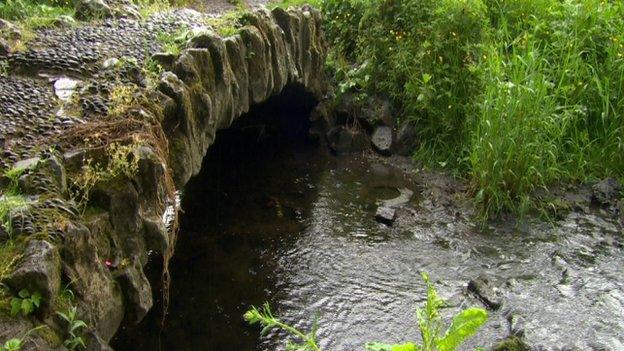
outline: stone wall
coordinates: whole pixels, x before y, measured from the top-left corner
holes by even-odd
[[[199,172],[203,157],[214,140],[217,130],[225,128],[254,105],[280,93],[287,85],[298,84],[321,100],[326,85],[323,70],[326,51],[319,12],[308,7],[301,9],[258,9],[245,16],[245,25],[234,35],[224,38],[208,29],[194,35],[179,55],[155,55],[165,68],[150,102],[161,108],[147,108],[137,112],[152,115],[162,126],[167,146],[157,150],[149,144],[133,149],[130,157],[137,161],[138,170],[134,176],[101,181],[94,185],[85,213],[80,212],[68,193],[68,187],[87,159],[106,159],[102,152],[78,145],[62,152],[43,152],[21,163],[25,170],[18,180],[21,191],[31,190],[27,210],[10,214],[16,233],[29,236],[21,253],[1,280],[13,293],[25,288],[43,293],[44,304],[34,315],[27,318],[0,315],[0,341],[23,335],[34,326],[45,325],[46,332],[32,332],[25,349],[57,349],[66,335],[66,325],[55,312],[68,307],[62,291],[65,286],[71,287],[80,318],[88,324],[87,339],[89,350],[109,349],[108,343],[122,323],[139,323],[152,306],[152,289],[143,269],[150,259],[171,255],[174,244],[169,226],[172,214],[172,190],[182,189],[191,176]]]

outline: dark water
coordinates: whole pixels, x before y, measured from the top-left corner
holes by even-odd
[[[140,327],[122,332],[115,342],[117,350],[284,350],[281,335],[260,336],[257,329],[246,326],[241,317],[248,307],[270,301],[275,314],[305,330],[318,315],[320,344],[324,350],[363,350],[364,342],[374,340],[395,342],[419,339],[414,310],[426,297],[419,272],[426,271],[433,277],[440,294],[451,303],[442,313],[446,318],[462,308],[481,304],[464,291],[467,283],[482,273],[499,284],[504,303],[502,310],[493,312],[483,331],[462,349],[470,350],[479,345],[488,346],[509,334],[505,313],[511,310],[524,316],[527,340],[551,350],[567,345],[586,350],[624,350],[624,260],[620,225],[595,214],[570,214],[554,225],[535,221],[519,228],[503,223],[495,224],[482,231],[462,213],[440,203],[411,175],[363,156],[334,157],[314,145],[277,138],[266,138],[251,125],[238,131],[222,133],[207,157],[202,172],[185,189],[182,204],[184,211],[176,255],[171,267],[173,277],[169,317],[161,334],[156,325],[158,311],[153,312]],[[400,210],[400,218],[392,229],[374,222],[376,202],[397,196],[400,187],[407,187],[420,194]]]

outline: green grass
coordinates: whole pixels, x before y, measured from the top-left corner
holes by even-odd
[[[70,2],[60,1],[46,1],[24,0],[5,0],[0,5],[0,18],[17,22],[26,28],[33,29],[50,26],[58,16],[63,15],[73,16],[74,10]]]
[[[305,5],[310,5],[319,9],[321,8],[323,4],[323,0],[282,0],[280,1],[272,1],[269,3],[269,7],[272,8],[279,7],[283,8],[294,7],[299,7]]]
[[[509,211],[523,213],[533,208],[532,192],[555,182],[581,182],[607,177],[624,178],[624,3],[620,1],[578,0],[324,0],[322,6],[325,17],[325,31],[332,46],[330,56],[342,89],[366,96],[377,95],[390,97],[397,108],[399,122],[408,120],[416,124],[420,146],[414,151],[415,159],[430,167],[444,167],[471,182],[474,196],[484,218]],[[340,74],[347,66],[349,74]]]

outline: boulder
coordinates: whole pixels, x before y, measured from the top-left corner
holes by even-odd
[[[21,261],[17,263],[15,270],[2,280],[4,283],[16,291],[23,289],[27,289],[30,293],[39,292],[43,300],[44,306],[50,306],[58,292],[60,287],[61,275],[61,262],[59,253],[56,247],[47,241],[41,240],[31,240],[28,244],[26,248]]]
[[[113,351],[112,347],[96,333],[91,331],[86,332],[86,351]]]
[[[76,21],[72,16],[64,15],[60,15],[55,18],[52,25],[55,27],[60,28],[70,28],[76,25]]]
[[[496,289],[487,277],[481,275],[475,279],[470,281],[468,285],[468,291],[472,293],[476,297],[483,302],[484,305],[489,309],[494,310],[498,310],[502,305],[502,301]]]
[[[158,52],[154,54],[153,54],[151,58],[153,61],[159,64],[165,69],[170,69],[178,56],[177,54],[166,52]]]
[[[82,224],[77,225],[70,223],[67,229],[67,233],[63,250],[63,267],[65,275],[73,282],[72,290],[80,297],[81,305],[88,314],[85,320],[89,326],[93,330],[105,340],[110,340],[116,332],[123,319],[124,314],[123,295],[119,286],[114,280],[104,262],[108,255],[104,252],[105,248],[103,242],[110,239],[103,237],[102,232],[94,233]]]
[[[116,278],[119,283],[124,295],[124,302],[126,313],[126,320],[133,324],[138,324],[145,316],[152,306],[152,294],[151,287],[142,269],[139,257],[135,257],[130,265],[124,268],[115,274]]]
[[[592,187],[592,203],[601,206],[610,206],[615,204],[620,195],[622,188],[618,181],[612,178],[608,178],[599,182]]]
[[[392,136],[392,129],[387,126],[380,126],[376,127],[373,133],[371,141],[373,147],[375,151],[384,156],[388,156],[391,154]]]
[[[116,18],[127,18],[139,20],[142,19],[141,13],[140,12],[138,6],[131,4],[127,4],[129,5],[124,5],[120,7],[118,7],[113,10],[115,19]]]
[[[75,8],[75,17],[80,20],[103,19],[112,17],[113,13],[111,9],[104,0],[77,0]]]
[[[382,205],[378,207],[375,216],[375,218],[378,222],[391,226],[396,218],[396,209],[391,207]]]

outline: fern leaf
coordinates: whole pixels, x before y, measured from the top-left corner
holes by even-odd
[[[446,332],[444,337],[436,342],[437,347],[439,351],[453,351],[465,340],[476,333],[480,327],[484,324],[488,317],[487,313],[484,309],[478,308],[470,308],[463,311],[454,317],[451,325]]]

